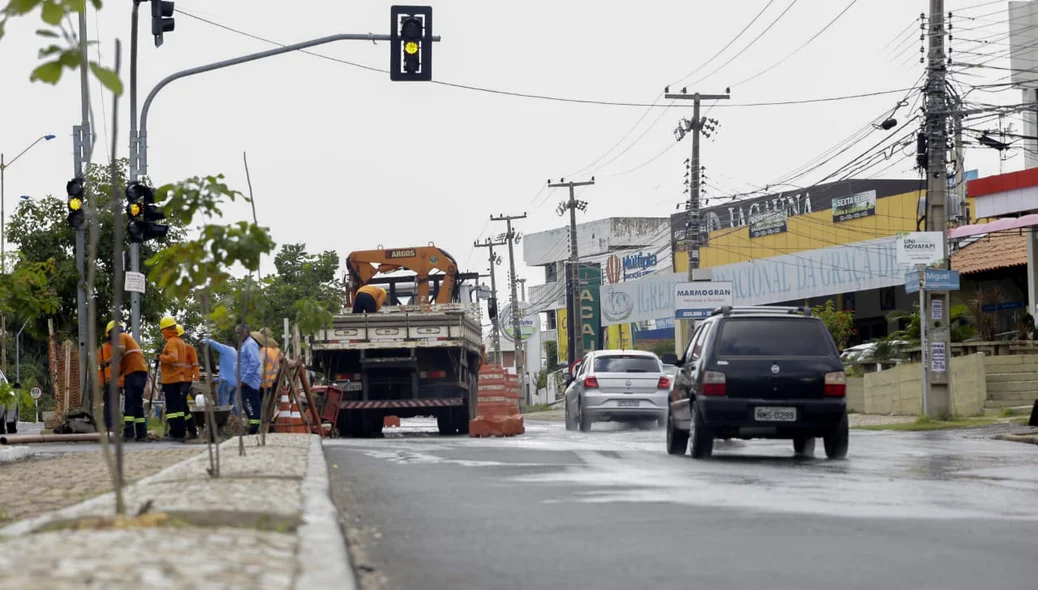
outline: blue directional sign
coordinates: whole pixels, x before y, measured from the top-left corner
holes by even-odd
[[[925,269],[925,282],[924,289],[930,291],[955,291],[960,290],[960,279],[958,271],[938,269]],[[914,293],[918,292],[920,288],[918,271],[914,271],[906,273],[904,286],[907,293]]]
[[[960,280],[959,271],[938,269],[925,269],[925,289],[929,291],[956,291],[960,289]]]
[[[905,274],[905,282],[904,284],[906,292],[910,294],[918,292],[920,287],[919,282],[919,271],[912,271]]]

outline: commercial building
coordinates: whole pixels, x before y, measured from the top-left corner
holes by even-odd
[[[577,224],[576,231],[580,268],[581,297],[586,321],[582,322],[585,349],[630,347],[633,341],[631,327],[604,323],[601,301],[601,285],[640,280],[661,273],[669,273],[672,266],[670,240],[670,220],[666,217],[640,218],[614,217]],[[559,355],[564,363],[569,360],[570,344],[568,317],[570,237],[568,226],[526,235],[523,242],[523,261],[528,266],[541,266],[544,270],[544,284],[529,287],[529,300],[535,313],[544,313],[546,319],[542,341],[555,340],[558,344]]]

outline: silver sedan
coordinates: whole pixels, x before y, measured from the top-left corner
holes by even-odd
[[[567,377],[568,385],[565,406],[567,429],[588,432],[594,422],[609,421],[654,422],[658,425],[664,424],[666,419],[671,378],[665,374],[662,364],[657,356],[650,352],[631,350],[604,350],[590,352],[585,356],[575,377]]]

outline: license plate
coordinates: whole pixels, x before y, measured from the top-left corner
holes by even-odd
[[[755,420],[766,422],[795,422],[797,418],[796,408],[786,407],[755,407]]]
[[[637,400],[622,400],[618,402],[618,407],[638,407],[640,402]]]
[[[362,382],[350,382],[345,386],[345,391],[362,391]]]

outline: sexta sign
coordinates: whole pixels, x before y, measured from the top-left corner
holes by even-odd
[[[848,180],[767,195],[703,209],[700,216],[704,234],[699,241],[702,246],[709,246],[709,233],[749,226],[751,237],[755,237],[788,231],[788,220],[797,216],[820,211],[833,210],[834,221],[842,221],[875,214],[875,201],[882,198],[919,191],[919,180],[903,180],[873,179],[869,180]],[[687,246],[687,214],[682,212],[671,216],[672,246],[675,252],[684,252]]]

